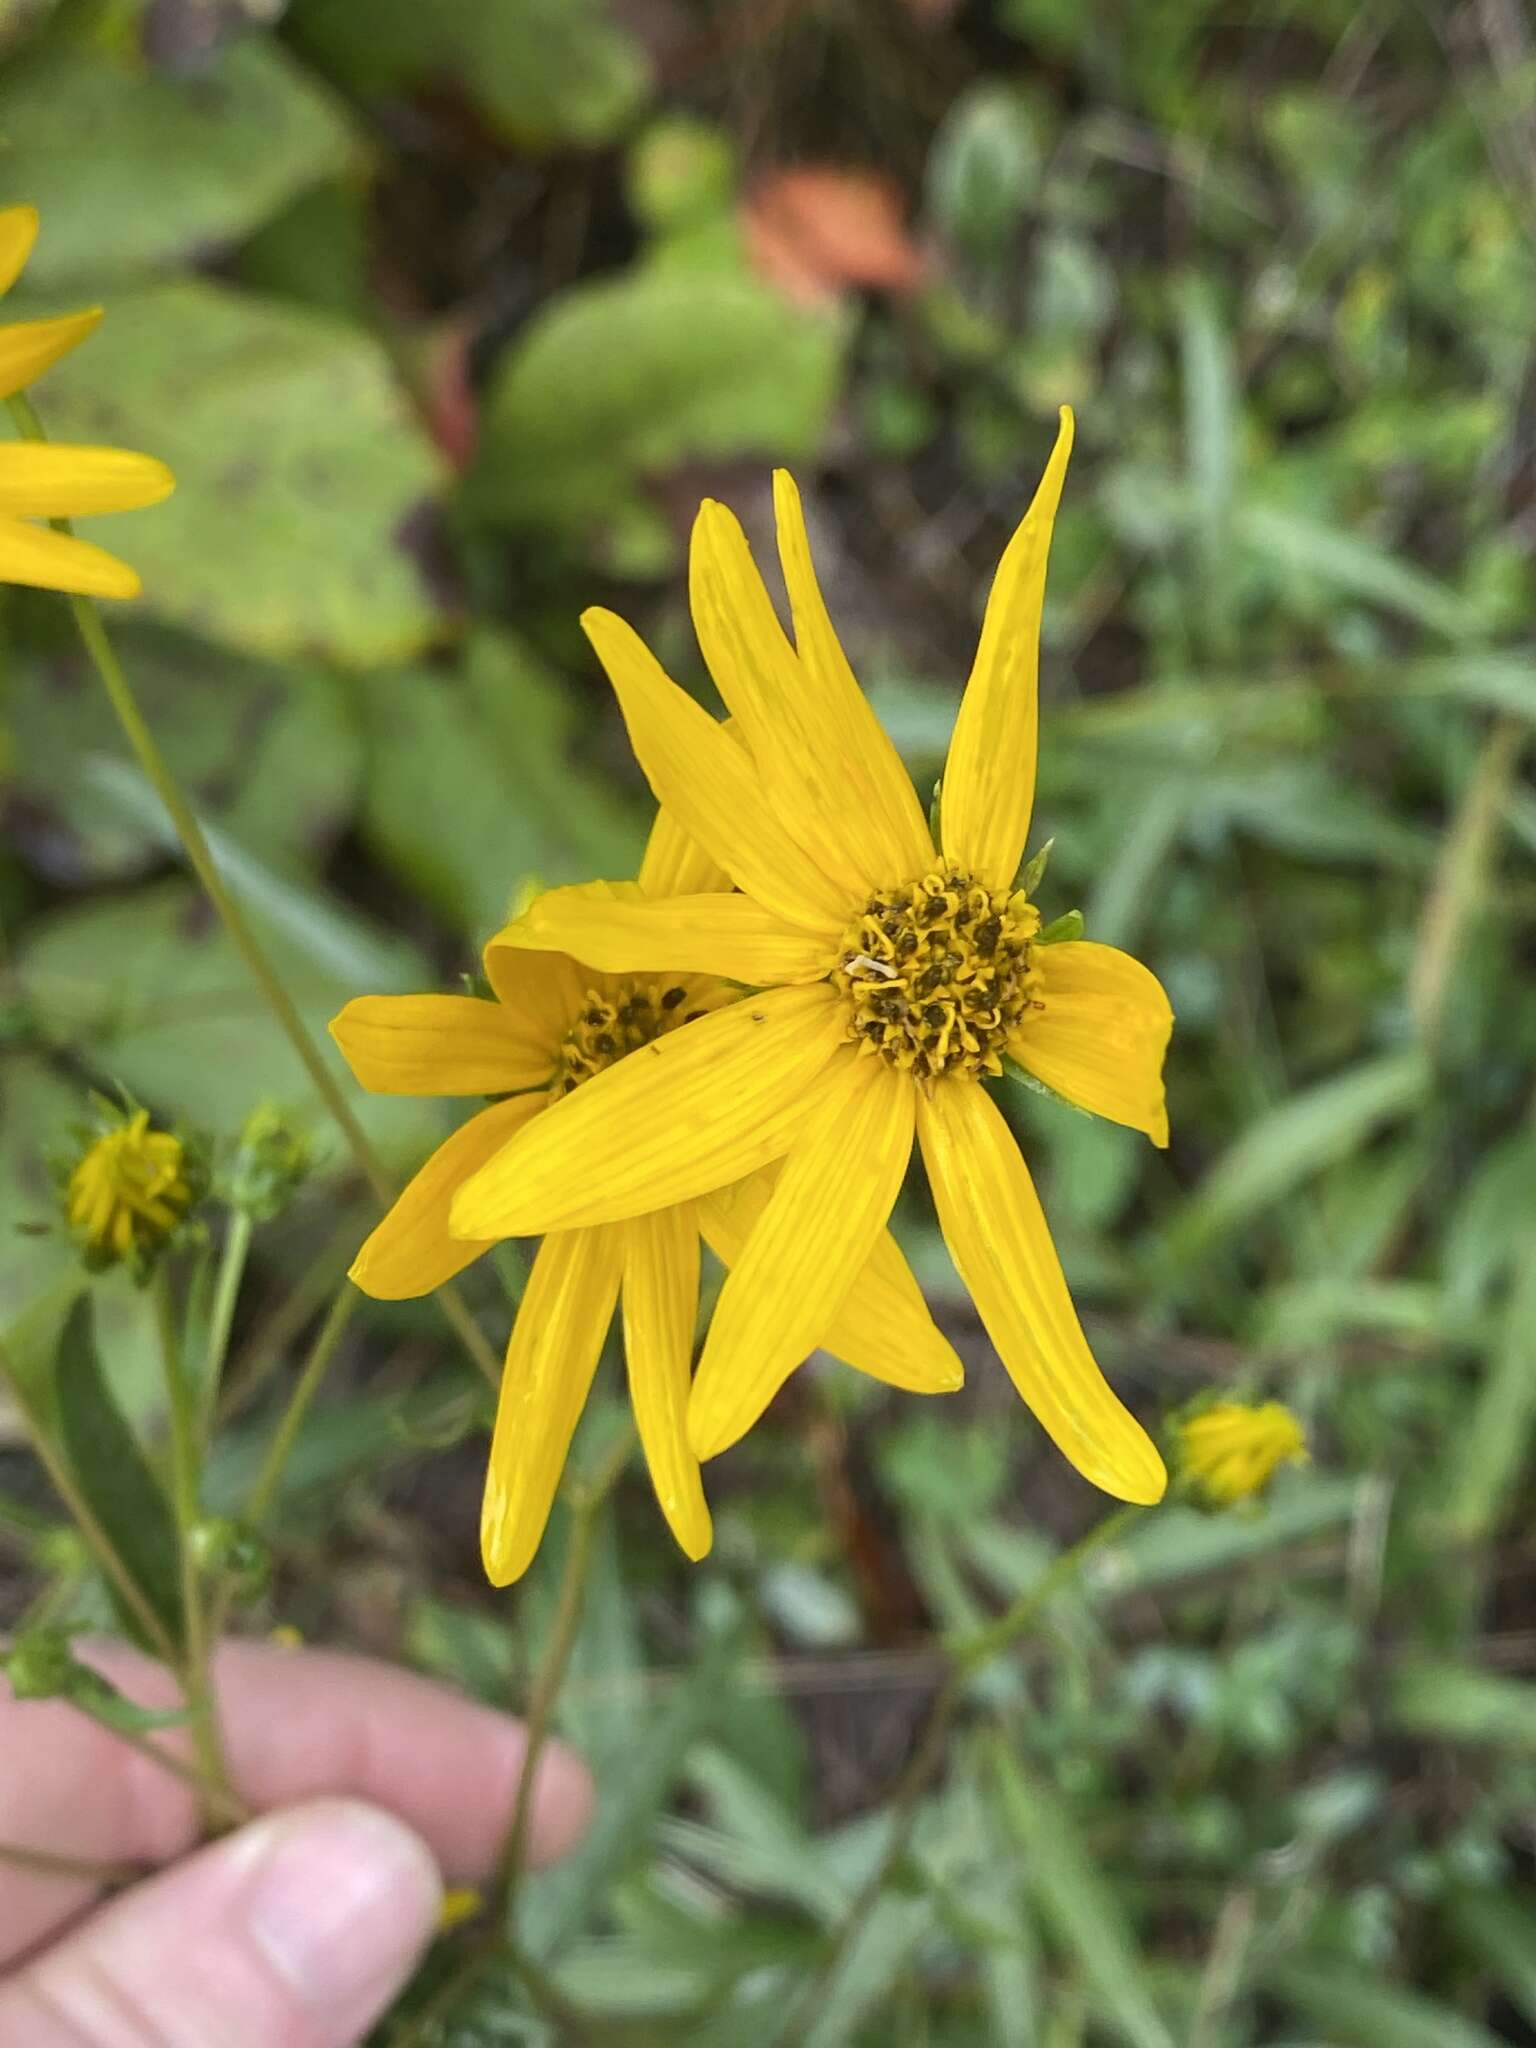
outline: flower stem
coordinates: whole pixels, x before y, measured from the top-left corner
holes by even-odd
[[[1087,1559],[1126,1528],[1144,1510],[1122,1505],[1066,1550],[994,1620],[967,1634],[945,1639],[947,1668],[914,1749],[890,1795],[891,1831],[879,1863],[856,1893],[822,1961],[792,2005],[783,2027],[774,2036],[770,2048],[794,2048],[805,2036],[817,2011],[823,2006],[848,1953],[908,1852],[919,1814],[919,1803],[938,1772],[970,1679],[987,1664],[1017,1642],[1055,1595],[1076,1578]]]
[[[95,1513],[28,1396],[22,1378],[4,1349],[0,1346],[0,1380],[4,1380],[27,1430],[33,1451],[104,1575],[109,1578],[163,1660],[174,1667],[178,1656],[170,1635]]]
[[[179,1670],[189,1715],[189,1726],[202,1780],[226,1794],[232,1790],[224,1757],[209,1669],[210,1646],[202,1576],[196,1548],[200,1506],[200,1440],[197,1396],[186,1374],[183,1348],[167,1269],[163,1264],[155,1277],[154,1292],[166,1385],[170,1434],[172,1504],[178,1539],[184,1644]],[[212,1829],[219,1818],[206,1796],[202,1797],[204,1823]]]
[[[77,594],[68,600],[79,634],[105,689],[114,712],[140,766],[170,818],[191,865],[319,1095],[342,1132],[358,1166],[383,1208],[390,1206],[396,1192],[356,1114],[261,945],[240,904],[221,875],[196,816],[145,721],[95,601]],[[441,1308],[479,1370],[493,1387],[500,1382],[500,1363],[456,1289],[447,1284],[436,1292]],[[31,439],[46,439],[39,416],[23,394],[15,394],[6,402],[23,433]],[[68,521],[57,521],[60,531],[69,531]]]
[[[126,1884],[144,1875],[148,1866],[134,1863],[105,1863],[0,1840],[0,1864],[40,1877],[75,1880],[106,1888]]]
[[[266,1452],[245,1506],[245,1518],[254,1530],[259,1528],[268,1514],[295,1441],[334,1356],[359,1297],[350,1280],[343,1280],[293,1390]]]
[[[248,1211],[232,1209],[220,1257],[209,1317],[201,1376],[197,1392],[199,1438],[206,1444],[217,1406],[223,1368],[228,1349],[234,1313],[254,1229]]]

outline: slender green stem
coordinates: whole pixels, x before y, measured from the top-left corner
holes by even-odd
[[[577,1638],[599,1511],[620,1476],[634,1448],[634,1431],[627,1428],[590,1480],[572,1489],[570,1499],[572,1525],[551,1633],[535,1682],[526,1722],[526,1745],[511,1821],[500,1858],[493,1897],[495,1924],[510,1934],[530,1836],[538,1767],[553,1713]]]
[[[918,1741],[890,1796],[891,1826],[885,1849],[836,1929],[823,1960],[792,2005],[782,2028],[775,2034],[770,2048],[797,2048],[826,1997],[848,1953],[909,1850],[922,1799],[937,1774],[970,1680],[978,1671],[1021,1638],[1052,1599],[1077,1577],[1087,1559],[1124,1530],[1143,1510],[1123,1505],[1067,1549],[994,1620],[973,1631],[945,1640],[948,1667],[936,1693]]]
[[[222,1747],[209,1668],[210,1644],[202,1574],[196,1548],[200,1518],[200,1441],[197,1397],[186,1372],[181,1336],[167,1268],[163,1263],[155,1277],[154,1291],[167,1394],[171,1460],[171,1495],[178,1540],[184,1645],[179,1667],[200,1774],[205,1783],[229,1791],[230,1781]],[[212,1825],[216,1817],[204,1799],[204,1819]]]
[[[198,1392],[198,1423],[200,1439],[206,1443],[216,1410],[224,1364],[227,1355],[235,1308],[253,1234],[252,1220],[246,1209],[232,1209],[220,1257],[208,1322],[206,1343]]]
[[[245,1506],[245,1518],[252,1528],[259,1528],[269,1512],[297,1436],[319,1390],[359,1298],[353,1283],[345,1279],[335,1296],[271,1440]]]
[[[80,637],[103,684],[113,710],[141,768],[167,812],[196,875],[326,1107],[341,1130],[359,1168],[384,1209],[393,1201],[396,1191],[336,1077],[267,956],[239,902],[221,875],[199,822],[144,719],[94,600],[74,595],[68,600]],[[499,1383],[500,1363],[456,1289],[446,1286],[436,1291],[441,1308],[480,1371],[493,1386]],[[22,393],[6,401],[23,434],[34,439],[46,439],[38,414]],[[68,522],[54,522],[68,532]]]
[[[20,1376],[4,1349],[0,1346],[0,1377],[6,1384],[25,1425],[34,1452],[101,1570],[111,1581],[164,1662],[175,1667],[178,1652],[165,1627],[104,1528],[32,1404]]]
[[[99,1862],[0,1840],[0,1863],[43,1878],[71,1879],[103,1887],[114,1887],[131,1882],[144,1875],[149,1865]]]

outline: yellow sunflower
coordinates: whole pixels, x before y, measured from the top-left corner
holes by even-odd
[[[690,1399],[690,1440],[701,1457],[721,1451],[753,1424],[791,1363],[816,1342],[887,1221],[917,1133],[949,1250],[1014,1384],[1066,1456],[1094,1483],[1127,1501],[1156,1501],[1167,1483],[1159,1452],[1106,1384],[1081,1331],[1037,1195],[1014,1138],[983,1084],[1009,1058],[1078,1106],[1168,1141],[1161,1068],[1173,1017],[1158,980],[1125,952],[1090,942],[1043,943],[1037,910],[1018,887],[1035,782],[1039,634],[1049,543],[1073,435],[1068,411],[1036,498],[1000,562],[942,781],[937,846],[909,777],[854,679],[816,583],[798,494],[786,473],[775,477],[779,548],[796,638],[787,639],[734,516],[706,501],[693,531],[690,598],[702,651],[733,722],[723,727],[669,679],[630,627],[609,612],[589,611],[583,623],[618,695],[636,754],[661,803],[732,879],[737,893],[689,893],[657,904],[553,890],[501,936],[504,946],[559,947],[608,972],[691,971],[726,976],[764,991],[703,1018],[600,1076],[487,1159],[455,1196],[450,1227],[476,1238],[616,1223],[648,1206],[684,1202],[784,1158],[772,1196],[723,1289]]]
[[[718,979],[670,970],[642,979],[591,971],[563,953],[522,951],[499,935],[485,950],[485,968],[494,999],[444,995],[363,997],[348,1004],[330,1027],[359,1082],[376,1093],[501,1096],[472,1117],[430,1157],[364,1245],[351,1271],[356,1284],[376,1299],[422,1295],[454,1276],[506,1232],[469,1242],[449,1234],[449,1210],[458,1188],[518,1136],[620,1068],[638,1068],[740,997]],[[681,1548],[695,1560],[711,1547],[711,1521],[686,1423],[699,1287],[700,1237],[729,1267],[773,1198],[773,1175],[758,1171],[731,1189],[716,1181],[696,1199],[650,1204],[641,1185],[622,1219],[552,1231],[539,1249],[509,1342],[483,1500],[482,1545],[486,1571],[498,1586],[518,1578],[535,1554],[620,1294],[630,1397],[658,1501]],[[952,1348],[932,1323],[915,1280],[891,1237],[876,1232],[843,1303],[813,1333],[800,1357],[821,1344],[858,1369],[906,1391],[953,1392],[964,1376]],[[724,890],[729,880],[663,816],[653,832],[637,885],[592,885],[598,901],[657,900],[676,890]],[[780,1380],[801,1362],[787,1358]]]
[[[167,466],[152,457],[120,450],[25,440],[0,444],[0,581],[94,596],[130,598],[141,588],[136,572],[94,544],[31,522],[135,509],[156,503],[171,492],[175,481]],[[99,307],[78,313],[0,326],[0,400],[14,396],[92,332],[102,316]],[[29,205],[0,209],[0,294],[9,290],[24,266],[39,232],[37,211]]]

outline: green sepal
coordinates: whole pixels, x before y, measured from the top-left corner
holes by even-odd
[[[942,849],[942,826],[941,821],[942,777],[935,781],[929,807],[928,818],[930,833],[936,848]]]
[[[1067,1098],[1021,1066],[1012,1056],[1005,1053],[1003,1057],[1003,1067],[1008,1078],[1017,1081],[1044,1098],[1058,1103],[1080,1115],[1088,1117],[1094,1114]]]
[[[1035,945],[1047,945],[1080,939],[1084,931],[1084,918],[1081,910],[1073,909],[1063,914],[1041,929],[1031,942]]]
[[[23,1630],[0,1661],[15,1697],[21,1700],[63,1698],[96,1720],[121,1732],[136,1733],[185,1724],[189,1714],[187,1708],[151,1709],[132,1701],[99,1673],[78,1660],[65,1631],[47,1624]]]
[[[1044,877],[1054,842],[1054,836],[1041,845],[1031,858],[1022,866],[1014,883],[1014,893],[1022,892],[1028,899],[1033,897]]]

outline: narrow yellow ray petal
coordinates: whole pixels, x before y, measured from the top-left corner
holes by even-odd
[[[1169,1134],[1162,1069],[1174,1017],[1165,992],[1152,972],[1124,951],[1094,942],[1072,941],[1035,948],[1031,960],[1041,975],[1040,1005],[1030,1010],[1009,1050],[1021,1066],[1080,1108],[1146,1133],[1159,1146],[1167,1146]]]
[[[926,1395],[953,1392],[963,1384],[963,1364],[932,1319],[916,1279],[890,1232],[883,1230],[822,1337],[820,1346],[853,1368],[903,1391]],[[770,1168],[749,1176],[735,1186],[700,1198],[696,1206],[703,1235],[717,1257],[729,1268],[737,1263],[768,1202],[778,1173]]]
[[[658,1039],[598,1074],[549,1109],[461,1189],[450,1216],[453,1231],[471,1237],[533,1234],[589,1222],[619,1221],[724,1186],[787,1152],[803,1118],[816,1104],[816,1086],[844,1029],[844,1007],[829,986],[778,990],[740,1001]]]
[[[639,887],[649,896],[658,897],[727,891],[733,886],[731,877],[678,822],[671,812],[663,807],[657,810],[638,874]]]
[[[622,1313],[629,1388],[638,1430],[659,1505],[680,1547],[695,1562],[712,1547],[712,1525],[697,1461],[687,1442],[686,1419],[698,1302],[700,1258],[697,1220],[690,1204],[681,1204],[616,1226],[624,1246]]]
[[[1118,1499],[1147,1504],[1160,1499],[1167,1483],[1162,1460],[1146,1433],[1109,1388],[1083,1336],[1033,1183],[1010,1130],[981,1085],[972,1079],[945,1079],[918,1101],[918,1131],[943,1234],[995,1348],[1023,1398],[1063,1453],[1085,1477]]]
[[[559,952],[528,952],[503,946],[500,932],[488,941],[483,954],[484,971],[498,1001],[528,1043],[546,1047],[551,1064],[560,1042],[577,1017],[592,982],[592,973],[578,962]]]
[[[9,290],[24,267],[35,243],[39,227],[39,215],[33,205],[16,205],[0,210],[0,295]]]
[[[752,899],[738,893],[647,897],[636,884],[570,886],[546,892],[491,942],[493,947],[562,951],[597,969],[615,973],[706,972],[755,986],[813,982],[825,978],[838,958],[834,942],[788,924]]]
[[[839,1053],[828,1086],[785,1161],[765,1210],[723,1286],[698,1370],[689,1409],[689,1439],[701,1457],[714,1456],[734,1443],[756,1422],[785,1380],[822,1340],[857,1274],[884,1229],[912,1152],[915,1090],[911,1081],[877,1058],[863,1058],[850,1046]]]
[[[75,517],[136,509],[158,503],[174,490],[174,476],[165,464],[152,457],[122,450],[25,441],[0,444],[0,517]]]
[[[669,678],[634,631],[612,613],[592,609],[581,621],[620,701],[634,752],[658,799],[746,893],[793,924],[836,937],[845,928],[858,906],[847,890],[830,880],[775,808],[752,761],[742,746]]]
[[[514,1096],[474,1115],[437,1148],[415,1175],[362,1246],[350,1271],[350,1278],[364,1292],[377,1299],[407,1299],[431,1292],[481,1255],[495,1239],[473,1242],[451,1237],[447,1226],[453,1192],[546,1105],[542,1094]]]
[[[140,579],[133,569],[91,542],[11,519],[0,519],[0,581],[91,596],[130,600],[140,594]]]
[[[853,760],[844,758],[841,735],[812,690],[810,678],[786,636],[735,515],[721,503],[705,499],[693,525],[689,570],[691,608],[701,652],[777,810],[800,841],[850,897],[866,897],[895,878],[874,854],[850,785]]]
[[[490,1454],[482,1512],[482,1555],[491,1583],[502,1587],[521,1577],[537,1551],[562,1473],[574,1431],[590,1389],[619,1289],[623,1246],[614,1230],[581,1230],[549,1236],[536,1256],[508,1347]]]
[[[1035,497],[1004,553],[994,579],[975,659],[956,721],[942,781],[941,834],[944,856],[994,889],[1011,885],[1023,857],[1035,794],[1038,721],[1039,637],[1051,537],[1073,439],[1073,415],[1063,406],[1058,437]]]
[[[92,333],[102,317],[102,308],[96,307],[73,314],[0,326],[0,398],[7,397],[24,388]]]
[[[427,994],[400,996],[364,996],[349,1001],[328,1028],[358,1081],[371,1092],[410,1095],[493,1095],[540,1087],[552,1078],[552,1049],[532,1039],[501,1004],[475,997]]]
[[[934,855],[925,815],[907,769],[856,681],[831,621],[814,568],[799,491],[788,471],[778,470],[774,478],[774,499],[780,560],[791,608],[797,651],[822,725],[824,751],[838,759],[847,778],[843,810],[858,820],[866,863],[878,872],[880,888],[926,873]]]

